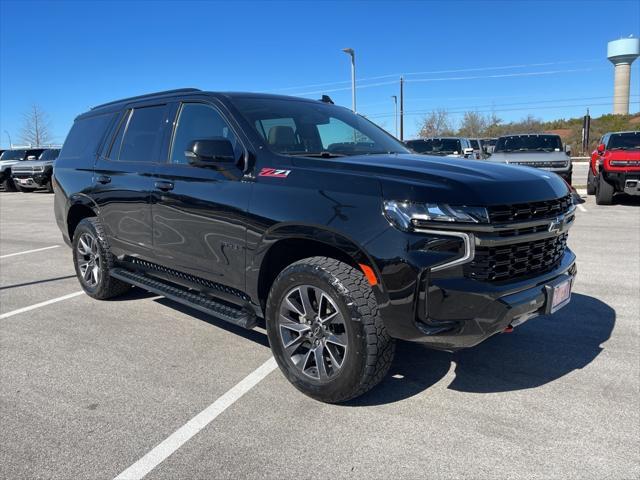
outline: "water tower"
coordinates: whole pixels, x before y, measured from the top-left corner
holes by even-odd
[[[630,82],[631,64],[640,54],[640,38],[634,38],[630,37],[609,42],[607,49],[607,57],[615,65],[614,76],[614,90],[613,113],[625,115],[629,113],[629,102]]]

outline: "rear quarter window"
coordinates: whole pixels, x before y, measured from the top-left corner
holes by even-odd
[[[110,113],[80,119],[76,120],[69,133],[60,152],[59,158],[64,159],[73,159],[89,157],[95,155],[99,147],[107,127],[115,115],[115,113]]]

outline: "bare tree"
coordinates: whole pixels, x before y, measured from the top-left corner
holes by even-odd
[[[37,147],[50,143],[52,139],[50,128],[50,124],[47,113],[39,106],[34,103],[23,116],[23,126],[21,132],[21,138],[24,143]]]
[[[483,136],[489,125],[490,120],[478,112],[469,111],[464,113],[463,119],[459,131],[459,135],[471,138],[477,138]]]
[[[454,133],[451,120],[447,111],[443,109],[438,109],[425,116],[420,125],[419,136],[423,138],[429,137],[453,135]]]

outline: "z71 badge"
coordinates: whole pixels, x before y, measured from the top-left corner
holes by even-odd
[[[288,177],[292,170],[281,169],[269,168],[266,167],[261,169],[259,176],[267,177],[284,178]]]

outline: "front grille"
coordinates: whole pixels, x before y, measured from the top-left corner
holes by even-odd
[[[528,166],[538,168],[563,168],[569,166],[567,161],[525,161],[520,162],[514,161],[510,161],[509,164],[512,165]]]
[[[570,194],[562,198],[546,201],[510,205],[494,206],[488,207],[490,223],[507,223],[517,221],[523,221],[550,218],[556,217],[568,211],[573,202]]]
[[[510,280],[544,273],[553,269],[559,264],[566,249],[567,232],[558,236],[539,240],[492,247],[476,247],[474,259],[464,266],[465,275],[476,280],[493,282],[495,281]]]

